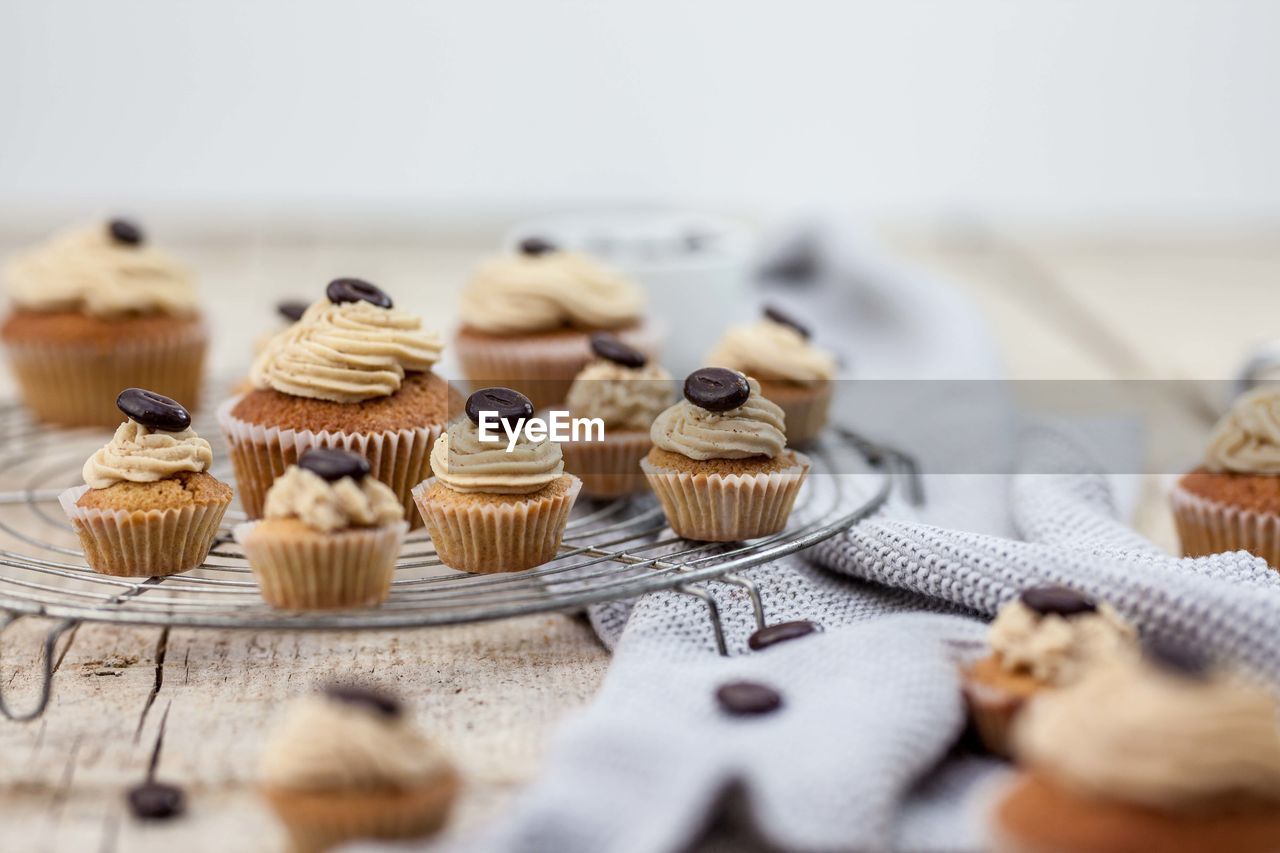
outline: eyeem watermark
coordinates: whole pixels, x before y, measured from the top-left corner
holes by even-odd
[[[531,417],[518,420],[514,426],[507,420],[502,419],[497,411],[480,411],[477,424],[479,441],[490,443],[499,443],[505,434],[507,442],[506,452],[512,452],[522,434],[531,442],[550,440],[554,442],[581,441],[604,441],[604,421],[600,418],[590,418],[572,417],[568,411],[552,410],[547,412],[548,418]]]

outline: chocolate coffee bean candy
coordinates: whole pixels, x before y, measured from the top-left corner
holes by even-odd
[[[816,632],[819,628],[814,622],[807,620],[797,620],[767,626],[754,632],[748,639],[749,648],[757,651],[782,642],[799,638]]]
[[[378,287],[361,279],[348,277],[333,280],[326,288],[326,295],[330,302],[337,304],[342,303],[366,301],[378,307],[389,309],[393,307],[393,303],[390,297]]]
[[[394,718],[400,716],[403,711],[402,706],[397,698],[387,693],[366,686],[350,684],[335,684],[327,687],[324,692],[327,697],[336,701],[364,707],[386,718]]]
[[[1188,644],[1165,641],[1149,641],[1143,645],[1143,652],[1148,661],[1167,673],[1191,679],[1204,679],[1212,670],[1212,662],[1209,656]]]
[[[593,353],[599,357],[628,368],[637,369],[644,367],[647,362],[647,355],[623,342],[613,335],[601,332],[593,334],[590,339],[590,345]]]
[[[773,304],[769,304],[764,307],[763,313],[766,318],[776,323],[790,327],[806,339],[811,338],[811,331],[808,326],[783,309]]]
[[[469,396],[465,405],[466,416],[474,423],[479,425],[482,412],[495,412],[497,417],[512,430],[518,429],[520,424],[534,415],[534,408],[529,399],[519,392],[503,387],[491,387],[478,390]]]
[[[131,811],[135,817],[144,820],[164,820],[180,815],[185,808],[185,798],[183,790],[177,786],[154,782],[146,782],[135,786],[128,791],[127,800]]]
[[[1097,603],[1090,598],[1072,589],[1061,586],[1043,586],[1030,588],[1021,592],[1020,601],[1028,608],[1040,615],[1054,614],[1066,617],[1087,613],[1097,612]]]
[[[737,371],[724,368],[710,367],[697,370],[687,377],[684,384],[684,396],[691,403],[712,412],[724,412],[738,407],[747,401],[750,393],[750,387],[745,376]]]
[[[748,681],[739,681],[725,684],[716,689],[715,697],[722,710],[733,716],[747,716],[771,713],[782,707],[782,697],[777,691],[767,685]]]
[[[110,237],[117,244],[128,246],[139,246],[145,241],[145,236],[140,226],[126,219],[118,218],[109,221],[107,226]]]
[[[350,451],[334,448],[312,448],[303,452],[298,461],[298,467],[311,472],[328,482],[335,482],[347,476],[360,481],[371,473],[371,465],[364,456]]]
[[[291,322],[298,322],[309,306],[309,303],[301,300],[284,300],[276,304],[276,309],[279,315]]]
[[[519,244],[519,249],[521,253],[531,256],[538,256],[559,250],[557,246],[549,240],[535,236],[530,236],[521,240]]]
[[[118,395],[116,403],[120,411],[132,420],[151,430],[167,432],[179,432],[189,428],[192,419],[186,408],[171,398],[140,388],[127,388]]]

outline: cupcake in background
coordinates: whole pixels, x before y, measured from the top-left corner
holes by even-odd
[[[603,424],[603,440],[579,440],[560,443],[566,470],[582,479],[584,495],[601,498],[616,497],[647,490],[647,485],[638,465],[652,446],[649,430],[653,422],[676,398],[671,376],[661,366],[651,363],[645,354],[607,333],[597,333],[591,336],[591,349],[595,357],[574,379],[564,404],[572,418],[598,418]]]
[[[1231,550],[1246,550],[1266,560],[1274,568],[1280,568],[1280,388],[1266,387],[1243,394],[1214,428],[1202,465],[1181,478],[1171,493],[1171,502],[1184,556],[1202,556]]]
[[[472,388],[487,385],[509,386],[524,393],[540,409],[563,401],[573,379],[592,358],[588,340],[593,331],[608,331],[651,357],[656,355],[658,339],[643,319],[644,297],[638,286],[582,253],[562,250],[539,238],[526,238],[516,252],[481,263],[463,290],[461,301],[462,324],[455,341],[459,360]]]
[[[726,331],[707,358],[707,364],[739,371],[759,381],[762,395],[778,405],[785,412],[787,442],[792,445],[802,445],[815,439],[827,424],[833,392],[833,381],[837,374],[837,364],[833,355],[813,345],[809,328],[776,306],[766,306],[763,317],[755,323],[731,327]]]
[[[1011,726],[1028,701],[1040,693],[1074,684],[1093,666],[1136,653],[1136,631],[1107,604],[1098,602],[1061,585],[1029,588],[1001,608],[987,633],[991,652],[964,672],[964,690],[971,717],[984,744],[995,754],[1008,756]]]
[[[371,475],[367,459],[349,451],[327,448],[310,448],[267,490],[263,520],[238,525],[234,532],[257,578],[264,601],[275,607],[287,609],[314,609],[376,606],[388,598],[395,562],[408,529],[401,500],[391,489]]]
[[[287,829],[295,853],[318,853],[359,839],[421,839],[443,827],[461,784],[443,749],[420,733],[397,698],[381,691],[358,685],[332,685],[320,693],[295,700],[270,735],[260,762],[260,788],[264,798]]]
[[[0,332],[25,403],[41,420],[69,426],[113,426],[119,420],[114,401],[119,389],[136,385],[167,396],[192,409],[197,405],[208,338],[190,273],[152,246],[137,223],[115,219],[64,233],[12,260],[3,273],[12,308]]]
[[[285,332],[303,316],[310,303],[304,300],[282,300],[276,304],[274,313],[277,320],[277,326],[272,330],[264,333],[255,340],[253,346],[252,357],[255,362],[269,346],[276,336]],[[234,394],[245,394],[255,389],[251,378],[247,377],[235,386]]]

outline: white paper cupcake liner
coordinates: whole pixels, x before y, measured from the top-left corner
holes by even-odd
[[[1203,556],[1229,551],[1244,550],[1263,558],[1274,568],[1280,568],[1280,515],[1239,508],[1207,499],[1192,493],[1179,485],[1172,490],[1170,497],[1183,554],[1187,556]]]
[[[648,484],[639,464],[653,445],[647,431],[617,432],[606,432],[604,440],[597,442],[565,442],[560,444],[566,471],[582,479],[582,494],[592,497],[609,498],[648,491]]]
[[[807,444],[817,438],[828,423],[834,383],[828,381],[811,388],[801,386],[781,388],[778,382],[762,383],[762,395],[776,404],[783,410],[787,444],[794,447]]]

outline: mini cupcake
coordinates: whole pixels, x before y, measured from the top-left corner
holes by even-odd
[[[1276,735],[1277,703],[1272,695],[1176,651],[1120,660],[1094,668],[1076,684],[1036,699],[1014,729],[1014,746],[1022,771],[992,809],[991,824],[994,847],[1000,851],[1053,851],[1057,853],[1124,853],[1128,851],[1270,853],[1280,848],[1280,736]]]
[[[237,525],[234,536],[244,549],[265,601],[276,608],[297,609],[364,607],[380,605],[389,595],[396,559],[408,528],[401,502],[391,489],[370,475],[369,461],[353,452],[328,448],[309,448],[267,491],[264,520]]]
[[[675,394],[671,376],[658,365],[650,364],[646,355],[607,333],[597,333],[591,337],[591,348],[596,357],[574,378],[564,405],[573,418],[598,419],[604,425],[601,440],[578,439],[560,443],[566,470],[582,479],[584,495],[605,498],[616,497],[647,490],[647,485],[638,465],[653,445],[648,430],[659,414],[674,402]]]
[[[468,573],[519,572],[542,564],[556,557],[571,509],[582,484],[576,476],[565,474],[561,448],[545,438],[534,440],[520,426],[535,413],[531,402],[518,392],[504,388],[488,388],[473,393],[466,402],[466,417],[456,419],[435,443],[430,459],[434,476],[414,488],[414,498],[442,564]],[[502,428],[481,434],[480,423],[500,423]],[[508,450],[508,430],[519,434]]]
[[[987,637],[992,652],[965,670],[964,692],[974,724],[986,747],[998,755],[1008,755],[1010,725],[1028,701],[1040,692],[1063,687],[1078,681],[1090,667],[1110,659],[1132,654],[1136,646],[1136,632],[1107,603],[1098,603],[1074,590],[1056,586],[1029,588],[1016,599],[1003,606],[991,626]]]
[[[538,409],[563,401],[572,380],[591,359],[589,338],[593,331],[611,331],[628,344],[652,356],[656,354],[657,340],[642,318],[644,298],[637,286],[583,254],[560,250],[542,239],[525,239],[517,253],[489,260],[478,268],[462,293],[462,324],[455,343],[464,372],[473,388],[483,385],[511,386],[526,394]]]
[[[260,762],[261,793],[286,828],[295,853],[316,853],[360,839],[422,839],[443,827],[459,788],[459,777],[442,749],[418,732],[398,700],[383,692],[355,685],[333,685],[320,694],[297,699],[270,736]]]
[[[114,426],[119,419],[113,400],[121,387],[145,387],[194,409],[198,402],[202,370],[208,339],[191,276],[162,253],[148,246],[139,226],[120,219],[63,234],[13,260],[4,273],[13,309],[0,328],[0,334],[25,402],[37,417],[57,424]]]
[[[143,389],[129,388],[119,394],[116,404],[128,419],[118,427],[111,441],[85,461],[82,473],[86,485],[65,491],[58,497],[77,534],[89,566],[99,573],[116,576],[139,577],[167,576],[201,566],[213,544],[233,490],[206,472],[212,461],[211,446],[190,428],[191,418],[186,409],[172,399]]]
[[[450,406],[461,407],[461,397],[430,369],[440,357],[442,345],[438,336],[423,329],[420,318],[395,309],[386,293],[365,281],[338,278],[327,287],[326,298],[310,306],[299,321],[276,337],[255,362],[251,377],[255,390],[231,399],[219,407],[218,418],[229,445],[241,502],[248,518],[262,518],[266,491],[310,446],[349,449],[368,459],[373,475],[394,490],[413,523],[411,489],[428,474],[430,447],[447,422]]]
[[[1215,427],[1202,466],[1181,477],[1170,496],[1183,553],[1187,556],[1202,556],[1231,550],[1246,550],[1266,560],[1274,568],[1280,568],[1280,389],[1268,386],[1242,395]]]
[[[806,326],[779,308],[766,306],[762,320],[752,324],[732,327],[725,333],[707,359],[709,364],[736,370],[759,380],[762,394],[781,408],[786,415],[786,434],[789,445],[800,445],[815,439],[827,424],[837,367],[834,356],[810,343],[811,333]]]
[[[732,370],[714,367],[697,370],[684,381],[684,400],[665,410],[654,422],[650,432],[654,447],[641,462],[641,468],[661,504],[672,530],[684,538],[705,541],[733,541],[770,535],[782,531],[810,465],[807,457],[787,448],[782,409],[763,396],[758,382]]]

